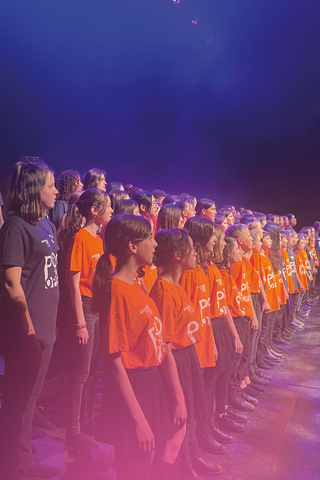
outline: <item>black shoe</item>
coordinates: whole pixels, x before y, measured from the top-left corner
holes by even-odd
[[[269,381],[256,375],[253,371],[252,373],[249,374],[249,376],[251,383],[257,384],[260,385],[268,385],[269,383]]]
[[[247,402],[252,404],[254,406],[258,405],[259,403],[258,399],[254,398],[242,391],[241,393],[241,397]]]
[[[94,436],[96,432],[97,425],[95,422],[91,421],[92,422],[82,422],[81,425],[81,432],[91,436]]]
[[[247,411],[249,412],[255,410],[255,408],[252,404],[247,402],[242,398],[239,396],[235,397],[233,397],[229,402],[232,407],[238,410]],[[217,420],[220,427],[219,421],[218,418]]]
[[[270,360],[275,364],[280,363],[280,359],[276,358],[270,351],[268,351],[264,358],[265,358],[265,359],[270,361]]]
[[[223,430],[229,431],[237,433],[242,433],[244,430],[244,424],[235,422],[229,417],[225,414],[224,413],[221,417],[217,417],[217,421],[220,428]]]
[[[259,392],[265,392],[265,388],[263,386],[251,383],[249,384],[250,388]],[[247,393],[246,390],[245,393]]]
[[[51,466],[38,463],[35,463],[34,465],[27,470],[20,472],[20,477],[23,478],[36,477],[34,478],[48,479],[59,475],[60,473],[60,469],[56,467]]]
[[[226,411],[226,415],[230,417],[233,420],[239,423],[246,423],[248,420],[248,416],[243,413],[239,412],[235,410],[230,406],[229,405]]]
[[[180,461],[179,470],[179,480],[204,480],[204,478],[197,473],[193,467],[192,464],[188,464],[184,462]]]
[[[259,369],[270,370],[272,370],[272,366],[266,362],[264,361],[259,361],[258,364],[257,363]]]
[[[275,352],[283,354],[283,348],[279,346],[276,345],[275,346],[273,342],[270,346],[270,349]]]
[[[263,378],[269,381],[270,383],[272,379],[272,377],[271,376],[261,372],[258,367],[256,369],[255,367],[255,372],[256,376],[261,377],[259,378]]]
[[[272,348],[270,348],[269,352],[274,356],[279,359],[285,358],[284,357],[284,355],[283,354],[278,352]]]
[[[84,451],[88,452],[90,451],[97,450],[99,447],[96,443],[91,440],[81,433],[77,433],[79,434],[67,434],[66,437],[65,442],[66,446],[68,446],[80,451]]]
[[[252,396],[256,397],[260,395],[261,392],[258,392],[260,391],[253,389],[250,385],[246,387],[241,391],[243,391],[249,395]]]
[[[204,425],[206,426],[201,425],[196,428],[196,433],[199,445],[202,449],[208,452],[218,454],[225,454],[226,452],[226,448],[215,440],[213,434],[209,425]]]
[[[281,336],[277,338],[273,341],[277,344],[284,345],[289,345],[290,341],[285,339],[285,337]]]
[[[217,442],[224,443],[232,443],[234,442],[234,438],[232,436],[221,431],[216,420],[215,416],[209,419],[209,424],[211,432]]]
[[[202,473],[206,475],[217,475],[221,473],[222,473],[222,468],[218,465],[214,463],[206,461],[203,457],[200,457],[191,461],[194,469],[198,472],[202,474]],[[225,447],[224,448],[226,451]]]

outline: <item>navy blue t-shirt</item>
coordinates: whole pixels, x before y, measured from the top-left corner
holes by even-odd
[[[45,217],[35,225],[31,225],[18,216],[12,216],[7,219],[0,231],[0,266],[14,266],[22,268],[21,283],[25,295],[30,316],[38,339],[45,346],[50,345],[56,340],[56,321],[59,293],[57,266],[57,253],[58,249],[55,226]],[[11,319],[4,319],[6,323]]]

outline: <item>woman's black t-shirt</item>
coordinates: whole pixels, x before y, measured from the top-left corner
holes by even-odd
[[[57,266],[57,253],[58,249],[55,226],[45,217],[35,225],[31,225],[18,216],[12,216],[7,219],[0,231],[0,262],[1,268],[7,266],[22,267],[21,283],[26,299],[31,319],[38,339],[44,346],[51,345],[56,339],[56,321],[59,293]],[[9,318],[2,318],[5,324],[13,320]]]

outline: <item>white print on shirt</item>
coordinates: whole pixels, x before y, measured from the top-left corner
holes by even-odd
[[[274,273],[270,273],[268,274],[267,275],[267,280],[269,288],[276,288],[276,283]]]
[[[244,316],[246,312],[245,313],[245,309],[241,309],[241,300],[243,300],[242,297],[241,293],[238,289],[238,295],[237,293],[236,299],[238,306],[238,307],[240,310],[243,316]],[[232,288],[237,289],[237,287],[235,286]]]
[[[41,239],[41,243],[45,243],[48,248],[50,248],[50,245],[48,240],[46,239],[42,240]]]
[[[44,271],[45,289],[48,289],[58,287],[57,261],[57,254],[52,253],[49,255],[44,257]]]
[[[195,339],[193,336],[194,333],[198,331],[200,327],[198,322],[194,321],[191,321],[187,326],[187,332],[193,344],[195,343]]]
[[[147,304],[146,307],[143,308],[140,312],[141,315],[145,313],[146,313],[149,318],[152,314],[152,310],[151,309]]]
[[[220,302],[221,300],[226,298],[225,292],[224,288],[223,291],[217,291],[217,303],[218,309],[221,314],[226,315],[227,311],[225,306],[221,306],[220,308]],[[220,280],[220,284],[222,283],[220,279],[218,279],[217,282],[219,283]]]
[[[94,258],[98,261],[100,257],[100,254],[99,253],[97,254],[92,255],[92,258]]]
[[[155,316],[154,317],[154,321],[153,325],[148,331],[154,345],[156,355],[159,363],[161,363],[161,362],[163,355],[163,346],[164,344],[162,336],[162,323],[160,319]]]
[[[292,267],[291,262],[287,262],[286,264],[286,268],[287,276],[292,276]]]
[[[205,293],[206,291],[205,285],[200,285],[202,286],[198,286],[195,288],[200,290],[200,291]]]
[[[210,325],[210,317],[208,316],[203,317],[203,311],[206,307],[210,307],[210,298],[206,299],[203,299],[199,300],[200,309],[202,325]]]
[[[50,240],[51,238],[51,243],[54,244],[55,244],[54,238],[52,234],[51,236],[49,233]]]
[[[300,275],[302,275],[306,274],[306,270],[304,265],[302,264],[300,264],[299,267],[299,271]]]
[[[248,303],[250,302],[250,298],[249,295],[244,295],[244,292],[248,292],[249,294],[249,287],[248,282],[244,282],[246,283],[241,283],[241,295],[244,301],[244,302]],[[244,276],[245,278],[245,273]]]

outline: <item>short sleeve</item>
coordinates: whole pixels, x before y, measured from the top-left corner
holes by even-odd
[[[180,284],[181,286],[184,290],[189,298],[192,299],[193,297],[193,278],[192,271],[187,271],[183,273],[180,279]]]
[[[103,352],[108,354],[120,352],[125,352],[129,351],[126,324],[125,319],[126,317],[125,312],[124,299],[122,295],[113,294],[111,287],[110,290],[107,294],[109,296],[107,304],[110,305],[107,314],[105,332],[102,341]]]
[[[3,239],[2,258],[2,265],[7,266],[12,266],[23,267],[25,263],[27,254],[27,242],[26,238],[22,236],[22,234],[16,231],[12,230],[7,230]]]
[[[81,272],[82,270],[83,256],[83,241],[76,236],[74,240],[73,244],[70,245],[71,250],[70,255],[70,271],[75,272]]]

